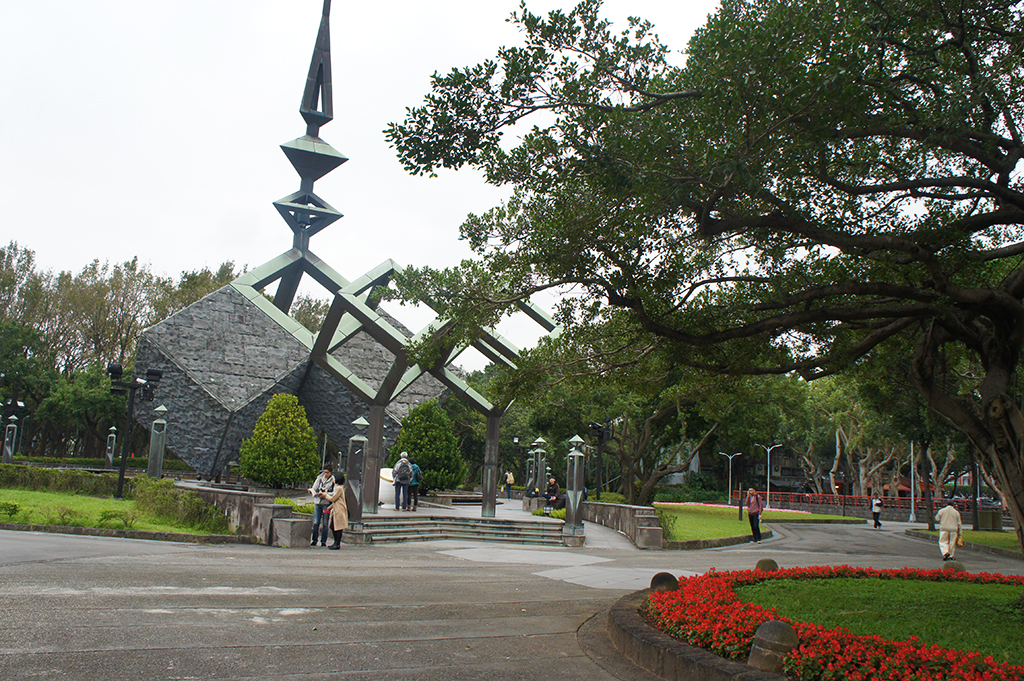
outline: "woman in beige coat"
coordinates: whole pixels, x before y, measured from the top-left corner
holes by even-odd
[[[330,512],[330,527],[332,528],[334,537],[334,543],[327,548],[334,550],[340,549],[343,530],[347,529],[348,525],[348,512],[345,491],[345,475],[339,474],[336,478],[336,483],[334,491],[326,498],[331,503]]]

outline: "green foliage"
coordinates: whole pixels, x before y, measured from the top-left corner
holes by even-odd
[[[125,529],[133,529],[141,514],[135,508],[119,508],[117,509],[106,509],[100,512],[99,524],[102,525],[112,521],[119,521]]]
[[[843,627],[858,635],[876,635],[888,640],[903,641],[915,635],[927,643],[950,649],[980,651],[997,659],[1024,665],[1024,639],[1018,634],[1024,627],[1024,612],[1015,605],[1020,596],[1020,586],[919,580],[838,578],[821,580],[776,579],[735,589],[739,600],[776,609],[779,615],[798,621],[812,622],[825,628]]]
[[[410,410],[402,422],[402,429],[395,444],[391,449],[388,464],[393,466],[403,451],[408,452],[410,456],[420,467],[423,472],[421,491],[454,489],[465,481],[468,471],[466,464],[459,451],[457,442],[447,415],[438,405],[436,400],[430,400]]]
[[[77,509],[67,506],[56,506],[47,510],[45,514],[50,524],[62,526],[83,526],[84,515]]]
[[[0,514],[4,515],[9,519],[16,515],[21,511],[21,507],[16,502],[8,501],[0,501]]]
[[[496,184],[512,185],[514,195],[499,208],[466,218],[461,235],[479,258],[444,271],[407,269],[398,283],[406,296],[431,299],[437,313],[450,321],[443,344],[425,342],[424,355],[472,340],[478,326],[491,326],[537,291],[573,289],[556,311],[565,332],[515,363],[520,371],[558,364],[594,373],[624,370],[658,357],[668,371],[675,367],[738,375],[795,374],[812,379],[898,358],[923,397],[987,456],[1019,523],[1024,516],[1024,454],[1013,444],[1021,439],[1021,408],[1012,398],[1024,337],[1007,319],[1022,319],[1024,180],[1016,167],[1024,154],[1024,91],[1018,54],[1024,14],[1014,0],[962,0],[953,9],[931,0],[726,0],[689,42],[684,64],[645,21],[630,18],[622,31],[601,16],[600,0],[585,0],[572,9],[536,16],[523,5],[514,17],[523,43],[499,49],[494,59],[434,76],[428,97],[386,132],[406,169],[417,174],[470,165]],[[770,436],[777,425],[795,433],[798,426],[766,409],[750,429]],[[512,141],[501,136],[537,111],[544,121]],[[898,420],[917,430],[923,426],[912,415]],[[622,471],[631,496],[632,471]]]
[[[277,504],[281,504],[290,505],[295,513],[314,514],[313,502],[302,504],[298,503],[292,499],[284,497],[276,497],[274,503]]]
[[[565,520],[567,509],[563,508],[557,509],[552,510],[549,514],[545,514],[544,510],[542,508],[533,510],[531,515],[540,516],[547,516],[552,518]]]
[[[203,501],[194,491],[178,489],[173,486],[173,481],[141,477],[135,480],[134,498],[137,506],[156,518],[171,520],[204,533],[226,533],[228,526],[228,520],[221,511],[214,506]]]
[[[319,461],[316,450],[316,437],[308,422],[304,408],[299,405],[297,396],[281,393],[271,398],[264,412],[257,421],[252,437],[244,440],[240,448],[239,473],[253,481],[275,486],[311,480],[316,477]]]
[[[693,487],[686,485],[665,488],[654,495],[654,503],[663,502],[673,503],[688,502],[717,503],[724,503],[726,500],[726,495],[722,492],[715,490],[708,490],[697,487]]]
[[[602,492],[600,500],[601,503],[606,503],[623,504],[627,503],[624,495],[614,492]],[[592,498],[593,501],[599,501],[595,498]]]
[[[10,464],[0,464],[0,488],[16,488],[32,490],[41,490],[97,496],[112,496],[116,488],[117,477],[114,473],[97,474],[81,471],[56,469]]]

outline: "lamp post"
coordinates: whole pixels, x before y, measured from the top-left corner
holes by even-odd
[[[349,516],[350,530],[354,532],[361,532],[363,526],[362,519],[365,503],[373,503],[372,495],[365,494],[363,477],[364,455],[368,439],[364,434],[369,424],[364,418],[360,417],[351,423],[356,429],[356,435],[350,436],[346,461],[346,504]]]
[[[766,471],[767,475],[766,484],[766,497],[765,508],[767,509],[770,505],[770,474],[771,470],[770,461],[770,451],[777,447],[781,447],[781,444],[774,444],[769,447],[760,444],[756,444],[766,450]]]
[[[125,428],[122,437],[122,447],[118,481],[115,498],[123,499],[123,488],[134,407],[135,395],[138,389],[143,389],[143,399],[151,401],[154,397],[155,389],[162,377],[162,370],[151,368],[147,369],[145,379],[135,378],[126,382],[120,380],[123,375],[123,369],[121,365],[112,363],[107,365],[107,371],[111,378],[111,392],[117,394],[128,394]]]
[[[8,419],[9,422],[5,430],[5,436],[3,446],[3,451],[2,462],[7,464],[13,463],[13,457],[17,433],[17,416],[13,414]]]
[[[581,502],[584,483],[584,457],[579,447],[585,442],[577,434],[569,440],[571,448],[567,458],[566,483],[566,516],[563,528],[563,542],[570,546],[583,546],[583,530]]]
[[[911,441],[910,465],[911,469],[910,502],[910,511],[908,519],[908,522],[916,522],[915,507],[915,489],[916,485],[915,478],[916,464],[914,458],[914,443]]]
[[[547,443],[543,438],[539,437],[532,443],[535,464],[534,465],[534,471],[533,490],[534,496],[538,496],[542,480],[546,481],[545,474],[547,470],[546,452],[542,447]]]
[[[147,475],[152,478],[161,478],[163,473],[163,465],[167,423],[165,417],[167,410],[166,406],[161,405],[154,410],[156,417],[151,426],[151,435],[147,471]]]
[[[719,454],[728,458],[728,497],[728,505],[731,505],[731,493],[732,489],[731,485],[732,471],[732,459],[736,456],[743,454],[739,452],[732,454],[726,454],[720,451]],[[740,504],[740,499],[738,498],[736,503]]]

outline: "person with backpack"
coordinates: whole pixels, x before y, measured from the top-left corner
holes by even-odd
[[[418,506],[419,488],[422,478],[422,470],[414,460],[410,458],[409,461],[413,470],[413,476],[409,486],[410,511],[416,511]]]
[[[507,470],[505,474],[503,483],[507,497],[507,500],[511,500],[512,496],[511,495],[512,487],[515,483],[514,475],[511,470]]]
[[[399,460],[393,468],[393,481],[395,488],[395,511],[409,510],[409,488],[413,478],[413,469],[411,464],[408,459],[408,452],[402,452]]]

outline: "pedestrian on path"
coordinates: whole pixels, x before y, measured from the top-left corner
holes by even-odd
[[[514,485],[515,481],[513,473],[510,471],[506,471],[504,477],[503,484],[506,492],[507,500],[511,500],[512,485]]]
[[[762,499],[753,488],[749,488],[745,501],[747,509],[748,518],[754,542],[759,544],[761,540],[760,523],[760,517],[764,507]]]
[[[402,452],[398,461],[393,468],[393,481],[395,488],[395,511],[401,511],[408,510],[409,506],[409,488],[413,475],[413,471],[412,466],[408,459],[408,452]]]
[[[328,531],[328,519],[323,516],[329,512],[330,504],[328,498],[335,490],[336,482],[331,469],[325,467],[322,472],[315,480],[309,491],[313,497],[314,503],[314,515],[311,539],[311,546],[316,546],[319,535],[320,546],[326,546]]]
[[[419,490],[423,475],[421,469],[411,457],[409,460],[413,471],[412,479],[409,484],[409,510],[416,511],[418,506]]]
[[[325,527],[328,522],[333,530],[334,543],[328,547],[331,550],[340,550],[343,532],[348,526],[348,513],[344,482],[345,478],[344,474],[338,473],[338,481],[333,492],[327,497],[331,504],[329,518],[325,523]]]
[[[949,500],[946,506],[936,514],[935,519],[939,524],[939,547],[945,561],[954,560],[956,549],[958,544],[962,545],[962,519],[952,500]]]
[[[876,493],[872,499],[872,506],[871,506],[875,529],[881,528],[880,516],[883,508],[883,503]]]

